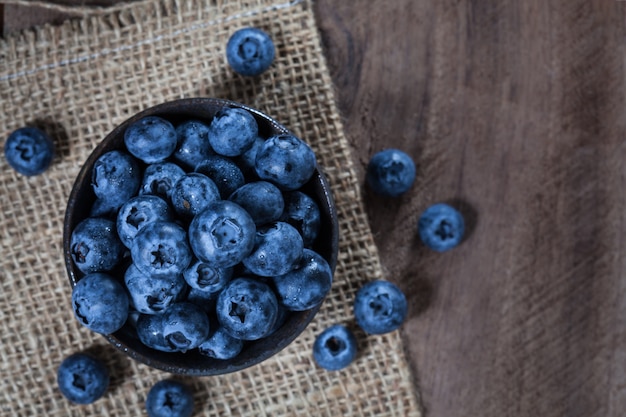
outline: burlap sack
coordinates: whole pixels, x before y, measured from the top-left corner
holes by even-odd
[[[32,124],[45,128],[54,138],[58,152],[51,169],[41,176],[27,178],[16,173],[0,157],[0,224],[3,232],[0,247],[0,355],[1,359],[0,414],[10,416],[64,416],[71,415],[130,416],[144,413],[144,400],[153,383],[171,376],[130,360],[100,337],[77,324],[70,307],[70,291],[62,256],[62,224],[67,197],[83,161],[100,140],[116,125],[141,109],[176,98],[202,96],[226,98],[245,103],[271,115],[313,146],[333,189],[340,221],[340,250],[334,285],[317,318],[293,344],[266,362],[237,373],[216,377],[180,378],[194,390],[197,415],[420,416],[418,399],[399,333],[366,337],[357,330],[360,352],[357,361],[343,371],[329,372],[316,367],[310,350],[316,334],[329,325],[341,323],[354,327],[351,303],[356,290],[366,281],[384,277],[362,205],[359,186],[334,100],[332,84],[324,60],[310,2],[276,0],[138,1],[112,10],[81,10],[82,18],[63,25],[15,35],[0,42],[0,128],[1,144],[13,129]],[[103,359],[112,372],[112,385],[104,397],[89,406],[73,405],[60,394],[55,381],[57,367],[64,357],[77,351],[88,351]],[[243,26],[257,26],[270,33],[277,47],[276,61],[267,73],[257,78],[244,78],[233,73],[227,65],[224,48],[231,32]]]

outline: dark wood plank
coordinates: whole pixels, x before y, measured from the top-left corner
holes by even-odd
[[[624,3],[609,0],[595,2],[581,1],[400,1],[340,2],[317,0],[316,9],[343,117],[362,174],[370,155],[385,147],[398,147],[410,153],[418,164],[418,178],[411,192],[395,202],[381,199],[365,191],[367,210],[388,278],[400,284],[410,297],[411,317],[403,330],[428,416],[619,416],[626,406],[624,362],[626,297],[623,260],[625,160]],[[463,208],[473,228],[465,243],[443,255],[426,251],[416,239],[415,226],[421,210],[438,201],[451,201]]]

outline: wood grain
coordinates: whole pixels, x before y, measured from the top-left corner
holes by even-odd
[[[428,416],[620,416],[626,405],[624,364],[626,348],[626,292],[624,278],[625,188],[625,58],[624,3],[613,1],[544,1],[335,2],[320,0],[315,5],[346,128],[362,173],[372,152],[395,146],[412,154],[418,166],[418,177],[412,191],[397,201],[382,200],[365,190],[369,218],[389,279],[399,283],[409,296],[412,314],[403,330]],[[473,229],[462,246],[441,255],[425,250],[415,238],[415,226],[421,210],[438,201],[454,202],[467,214]]]
[[[626,408],[626,262],[626,198],[623,190],[626,184],[626,56],[625,3],[613,0],[496,1],[446,0],[431,2],[408,0],[316,1],[314,5],[346,130],[361,177],[372,153],[393,146],[407,151],[418,164],[418,176],[411,191],[397,200],[381,199],[363,188],[369,219],[388,279],[401,285],[410,300],[410,317],[402,331],[428,416],[621,416]],[[414,232],[419,215],[428,205],[442,201],[453,203],[464,212],[470,230],[462,246],[441,255],[424,249]],[[4,10],[5,25],[24,12]]]

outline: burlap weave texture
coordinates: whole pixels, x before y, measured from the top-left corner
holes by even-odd
[[[169,100],[186,97],[218,97],[238,101],[269,114],[313,146],[332,187],[340,221],[340,254],[333,287],[316,319],[294,343],[273,358],[241,372],[217,377],[189,378],[177,377],[193,387],[196,403],[196,415],[277,415],[420,416],[418,399],[398,332],[367,338],[358,332],[360,353],[356,362],[341,372],[328,372],[317,368],[312,359],[311,348],[315,335],[330,324],[343,323],[353,327],[351,303],[356,290],[365,282],[382,277],[377,254],[361,202],[359,187],[335,104],[332,85],[323,56],[310,3],[275,0],[194,1],[156,0],[140,1],[108,13],[88,15],[59,27],[48,27],[7,38],[0,42],[0,145],[12,130],[28,124],[40,126],[54,137],[58,153],[50,170],[40,176],[28,178],[18,175],[0,157],[0,224],[3,232],[0,248],[0,370],[0,415],[43,416],[89,415],[116,416],[141,415],[148,390],[155,382],[171,376],[128,359],[99,336],[80,326],[70,310],[70,292],[62,256],[62,225],[66,201],[80,166],[99,141],[115,126],[139,110]],[[103,359],[112,372],[112,383],[107,395],[90,406],[76,406],[63,399],[55,384],[56,369],[64,357],[78,351],[88,351]],[[258,78],[245,78],[232,73],[226,62],[224,48],[231,32],[242,26],[257,26],[269,32],[275,42],[278,56],[270,70]]]

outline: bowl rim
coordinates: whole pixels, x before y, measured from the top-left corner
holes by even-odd
[[[218,98],[200,97],[196,98],[185,98],[168,101],[141,110],[118,125],[105,136],[91,152],[83,164],[73,183],[66,208],[63,227],[63,248],[65,265],[71,287],[74,287],[83,274],[74,266],[71,255],[70,240],[72,231],[77,223],[89,215],[80,216],[76,212],[79,206],[85,203],[84,192],[91,189],[90,185],[91,169],[98,157],[109,150],[120,149],[115,143],[120,141],[126,128],[132,123],[146,116],[157,115],[172,119],[184,117],[191,118],[190,113],[198,113],[199,108],[206,113],[214,113],[221,107],[236,107],[244,109],[251,113],[263,128],[274,134],[293,134],[290,130],[266,114],[256,109],[235,101]],[[316,306],[303,312],[292,312],[291,316],[299,320],[290,320],[298,327],[292,331],[284,331],[282,337],[268,349],[262,350],[252,358],[248,359],[222,361],[205,357],[201,358],[203,362],[218,365],[214,367],[198,367],[182,365],[190,353],[173,354],[146,348],[141,352],[131,346],[125,340],[121,330],[112,334],[102,336],[116,348],[139,362],[154,368],[174,374],[193,376],[207,376],[225,374],[241,370],[262,362],[278,353],[293,342],[305,329],[320,309],[323,301]],[[333,281],[338,258],[339,234],[338,217],[330,184],[318,163],[312,178],[307,185],[314,193],[323,218],[322,224],[330,225],[330,232],[326,238],[330,240],[329,252],[324,258],[329,262],[333,276]],[[174,358],[179,359],[172,363],[158,357]]]

